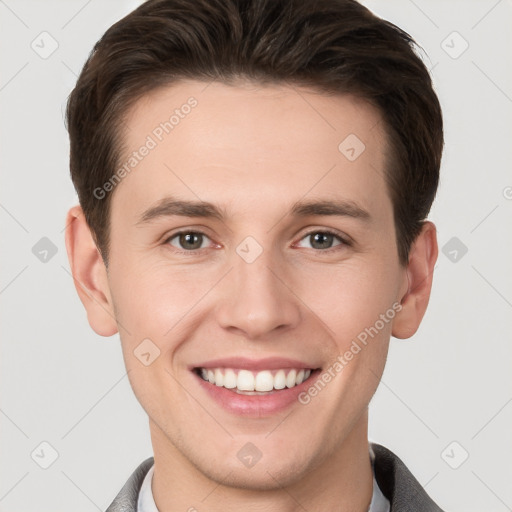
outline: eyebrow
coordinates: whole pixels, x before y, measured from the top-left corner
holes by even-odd
[[[216,218],[223,221],[225,215],[221,210],[211,203],[202,201],[177,200],[171,197],[166,197],[153,206],[143,212],[136,224],[137,225],[145,224],[162,217],[179,216],[207,218]]]
[[[368,211],[364,209],[352,201],[344,200],[322,200],[318,201],[297,201],[292,207],[290,213],[293,215],[301,217],[306,216],[342,216],[349,217],[366,221],[370,221],[371,217]]]
[[[224,221],[226,217],[226,212],[209,202],[201,201],[180,200],[170,197],[166,197],[153,206],[144,211],[135,225],[142,225],[161,218],[176,216],[180,216],[200,218],[213,218]],[[353,218],[368,222],[371,218],[369,212],[352,201],[344,200],[319,200],[305,201],[301,200],[293,204],[290,210],[289,214],[296,217],[317,216],[340,216]]]

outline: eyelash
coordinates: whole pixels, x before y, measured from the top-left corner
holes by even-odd
[[[324,230],[314,229],[304,234],[299,240],[299,242],[312,235],[320,233],[326,235],[331,235],[340,242],[338,245],[325,249],[311,249],[318,253],[330,253],[339,250],[343,247],[350,247],[354,244],[349,238],[331,230]],[[208,248],[186,250],[182,250],[170,245],[170,241],[179,236],[185,234],[192,234],[201,235],[209,239],[208,235],[201,231],[189,230],[183,230],[175,233],[166,238],[163,245],[169,245],[176,254],[193,255]]]

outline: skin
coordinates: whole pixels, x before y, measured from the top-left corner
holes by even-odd
[[[119,332],[131,386],[147,414],[156,461],[152,486],[156,504],[160,511],[186,510],[193,506],[200,510],[322,510],[367,511],[372,495],[372,476],[367,441],[368,406],[384,369],[390,337],[407,338],[416,332],[428,303],[437,251],[435,226],[427,221],[412,248],[407,266],[399,263],[392,206],[384,178],[387,144],[380,114],[368,104],[351,96],[329,96],[313,90],[282,85],[262,86],[242,81],[231,85],[186,81],[155,91],[138,101],[126,117],[125,156],[140,146],[155,127],[192,95],[199,104],[114,190],[111,212],[111,247],[107,271],[78,205],[68,212],[66,241],[72,272],[91,327],[103,337]],[[402,309],[308,405],[294,404],[281,413],[249,419],[224,410],[205,393],[188,368],[195,363],[228,356],[295,358],[325,369],[350,347],[350,342],[397,303]],[[168,216],[137,224],[142,213],[170,195],[181,200],[210,201],[225,213],[223,219]],[[325,215],[291,216],[291,205],[302,200],[347,200],[368,213],[368,219]],[[355,161],[349,161],[337,147],[350,134],[356,134],[367,147]],[[160,355],[150,366],[143,366],[133,351],[147,337],[160,349]],[[205,233],[201,249],[190,250],[179,245],[179,237],[169,238],[181,229]],[[247,263],[235,249],[249,235],[264,249],[255,262]],[[236,454],[248,441],[256,445],[263,457],[251,468],[244,467]],[[319,247],[308,234],[328,231],[340,234],[350,245],[334,237],[330,250]]]

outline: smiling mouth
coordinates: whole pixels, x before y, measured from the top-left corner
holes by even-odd
[[[205,381],[213,385],[227,389],[238,394],[251,395],[264,395],[291,388],[298,386],[311,377],[316,370],[314,369],[296,368],[278,369],[257,371],[252,371],[244,369],[228,368],[199,368],[194,368],[194,372]]]

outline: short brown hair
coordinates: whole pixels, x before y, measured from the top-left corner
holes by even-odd
[[[379,18],[354,0],[149,0],[111,27],[97,43],[84,66],[67,104],[67,122],[70,138],[70,162],[71,176],[87,221],[104,261],[108,264],[111,193],[99,200],[93,191],[108,181],[118,167],[122,145],[122,120],[130,106],[148,92],[181,79],[216,80],[227,83],[240,77],[263,83],[284,83],[307,86],[330,93],[356,95],[376,106],[381,114],[388,137],[390,153],[387,163],[386,179],[394,210],[398,252],[401,263],[407,263],[410,248],[428,214],[437,189],[443,144],[443,126],[441,110],[428,70],[415,52],[415,43],[409,35],[391,23]]]

